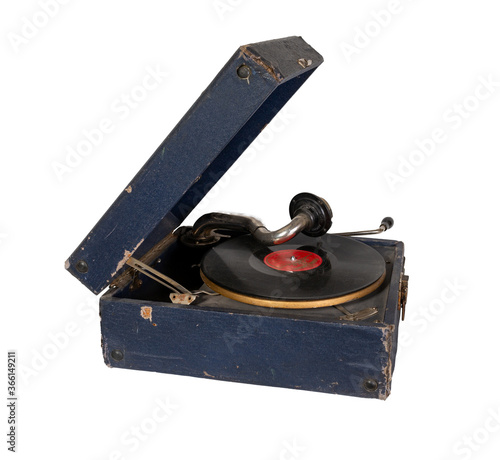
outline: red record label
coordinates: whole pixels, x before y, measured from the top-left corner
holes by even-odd
[[[301,250],[292,249],[288,250],[281,250],[270,253],[264,259],[264,263],[271,268],[282,271],[286,271],[293,272],[310,270],[316,268],[322,264],[323,260],[318,254],[309,251]]]

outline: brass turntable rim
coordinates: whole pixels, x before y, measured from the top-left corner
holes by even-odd
[[[359,299],[375,291],[382,284],[385,279],[386,274],[385,272],[373,283],[366,287],[354,292],[336,297],[324,299],[306,300],[295,301],[291,300],[286,300],[268,299],[250,296],[234,292],[220,286],[208,279],[200,269],[200,274],[203,281],[209,288],[223,296],[243,303],[271,308],[294,309],[303,309],[325,307],[339,305],[350,301]]]

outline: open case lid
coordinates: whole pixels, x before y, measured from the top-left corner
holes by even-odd
[[[197,204],[208,192],[319,65],[324,59],[300,37],[290,37],[241,46],[116,200],[66,262],[66,269],[97,295],[125,270],[128,258],[132,256],[139,259],[164,237],[177,228]]]

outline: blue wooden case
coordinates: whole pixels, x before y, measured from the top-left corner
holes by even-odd
[[[289,310],[250,306],[224,297],[202,297],[189,306],[170,303],[166,288],[128,267],[125,262],[132,256],[172,277],[182,284],[199,289],[203,281],[191,269],[201,255],[178,242],[176,230],[189,213],[287,101],[322,62],[322,57],[299,37],[290,37],[240,47],[204,92],[66,262],[66,268],[95,294],[110,286],[100,300],[103,358],[108,366],[152,371],[383,399],[389,395],[396,354],[403,266],[403,243],[395,241],[368,239],[361,240],[379,251],[387,262],[387,274],[383,285],[370,296],[348,303],[355,310],[376,306],[379,313],[368,321],[346,321],[335,307],[304,310]]]
[[[347,321],[340,319],[343,314],[333,307],[304,310],[289,310],[248,305],[223,297],[207,297],[191,305],[178,305],[167,302],[169,290],[138,273],[123,278],[102,296],[100,303],[103,354],[107,366],[161,372],[264,385],[292,388],[363,397],[385,399],[389,396],[395,361],[400,310],[400,285],[404,269],[403,242],[375,239],[360,240],[379,251],[387,261],[387,273],[385,282],[375,293],[345,305],[353,311],[375,306],[379,313],[368,321]],[[150,266],[189,285],[190,267],[199,255],[187,253],[174,235],[170,235],[158,246],[158,251],[150,255]]]

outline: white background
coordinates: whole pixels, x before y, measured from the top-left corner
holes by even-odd
[[[131,459],[324,459],[328,458],[411,459],[497,458],[500,447],[498,253],[498,172],[500,97],[498,3],[493,1],[260,1],[70,1],[46,15],[39,1],[4,2],[1,14],[1,176],[0,255],[2,350],[17,349],[19,354],[19,417],[18,458]],[[375,227],[386,214],[397,222],[386,238],[404,240],[410,284],[407,320],[403,323],[391,397],[385,402],[332,395],[106,368],[101,355],[97,299],[62,268],[65,260],[238,47],[247,43],[299,34],[325,57],[324,63],[285,108],[286,123],[270,125],[254,147],[190,217],[188,224],[205,212],[218,210],[256,215],[271,228],[285,224],[290,197],[305,190],[327,198],[333,209],[336,232]],[[113,129],[76,164],[66,165],[66,153],[85,139],[84,131],[98,128],[103,119],[110,119]],[[151,67],[167,73],[153,90],[137,90]],[[128,113],[122,108],[121,93],[145,96]],[[433,147],[426,140],[438,128],[444,141]],[[418,143],[428,146],[428,155],[415,151]],[[68,166],[63,175],[54,172],[59,163]],[[8,445],[1,439],[2,459]],[[0,432],[8,430],[2,415]]]

